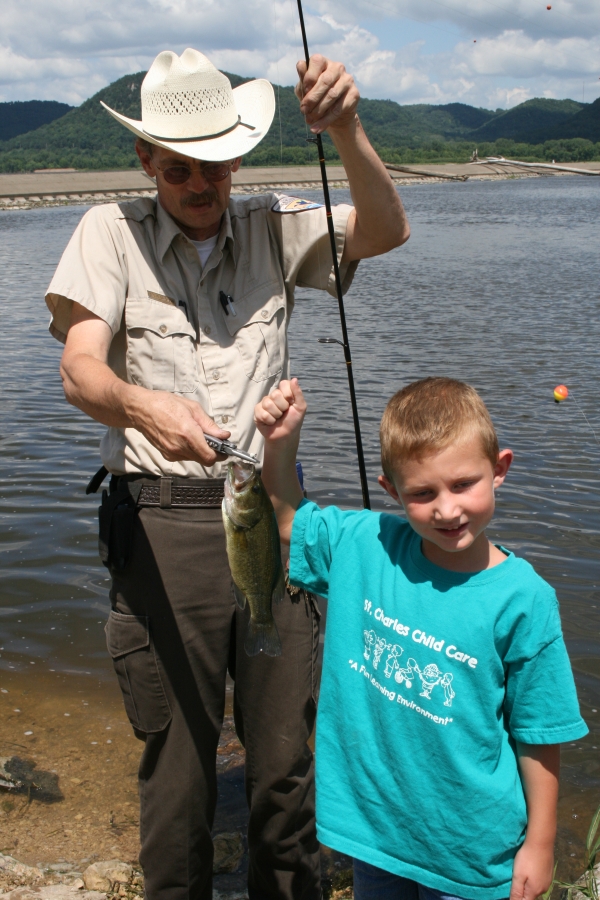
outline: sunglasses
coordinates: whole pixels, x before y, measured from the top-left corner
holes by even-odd
[[[222,162],[208,163],[198,166],[203,177],[209,182],[214,183],[224,180],[230,174],[233,164],[233,162]],[[164,168],[154,165],[162,174],[166,182],[173,185],[181,185],[188,181],[191,177],[194,171],[187,165],[182,164]]]

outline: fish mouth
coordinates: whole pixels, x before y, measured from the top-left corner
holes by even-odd
[[[228,474],[227,483],[229,487],[236,491],[240,491],[248,483],[255,473],[255,468],[253,464],[239,460],[231,460],[228,465]]]
[[[243,490],[253,478],[255,473],[255,469],[253,464],[237,460],[229,460],[227,468],[227,476],[225,481],[224,490],[223,508],[233,524],[240,528],[248,527],[246,523],[238,516],[236,516],[236,495],[243,491]]]

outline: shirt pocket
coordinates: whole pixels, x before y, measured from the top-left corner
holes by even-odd
[[[128,298],[126,302],[125,315],[127,334],[127,372],[132,383],[146,388],[184,394],[195,392],[199,382],[195,331],[186,318],[182,309],[146,298]]]
[[[256,382],[261,382],[281,373],[285,354],[286,322],[286,302],[278,282],[272,282],[261,286],[239,299],[234,300],[236,315],[224,315],[226,326],[240,355],[244,370],[248,378]]]

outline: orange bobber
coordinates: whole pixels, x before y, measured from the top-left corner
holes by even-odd
[[[561,384],[554,389],[553,396],[556,403],[566,400],[569,394],[568,389],[565,385]]]

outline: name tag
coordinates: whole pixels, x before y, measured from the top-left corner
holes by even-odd
[[[176,301],[169,297],[165,295],[152,291],[148,290],[147,293],[149,298],[160,302],[168,305],[172,305],[177,306]]]

